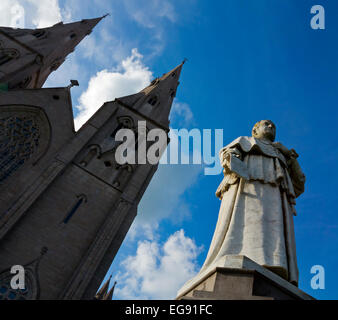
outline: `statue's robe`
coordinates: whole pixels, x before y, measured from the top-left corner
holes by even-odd
[[[270,143],[251,137],[239,137],[220,151],[220,157],[224,170],[224,178],[215,194],[222,200],[217,225],[206,260],[200,272],[202,272],[224,255],[244,255],[259,264],[278,274],[294,284],[298,285],[298,273],[294,232],[293,217],[296,213],[294,206],[296,197],[304,191],[305,177],[301,171],[296,159],[286,159],[282,153]],[[236,160],[241,162],[245,170],[237,170],[233,171],[231,163],[234,151],[240,156]]]

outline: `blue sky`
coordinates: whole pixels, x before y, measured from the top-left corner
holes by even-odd
[[[298,215],[294,220],[301,289],[319,299],[338,299],[338,277],[335,271],[337,265],[338,225],[336,187],[338,154],[337,150],[338,48],[336,37],[338,30],[338,5],[337,1],[289,0],[229,0],[223,1],[179,0],[118,0],[114,1],[102,0],[49,0],[52,10],[44,9],[50,15],[42,21],[43,13],[32,9],[39,2],[12,0],[25,8],[25,27],[52,25],[61,19],[67,22],[109,14],[81,44],[60,69],[51,76],[45,86],[66,86],[72,78],[79,79],[80,87],[72,89],[75,116],[79,116],[79,110],[93,112],[96,89],[102,81],[107,81],[107,99],[135,92],[154,77],[161,75],[179,64],[185,58],[189,59],[183,69],[172,117],[171,128],[223,129],[224,146],[240,135],[250,135],[253,124],[262,119],[271,119],[277,125],[277,140],[300,153],[299,161],[307,178],[305,193],[298,198],[296,207]],[[215,191],[223,176],[204,176],[201,166],[192,165],[180,166],[161,165],[140,204],[138,216],[115,259],[109,272],[118,282],[114,298],[171,298],[183,283],[199,270],[205,259],[217,219],[220,202],[215,196]],[[326,30],[314,30],[310,28],[311,6],[319,4],[325,7]],[[322,265],[325,269],[325,290],[313,290],[310,285],[312,275],[309,271],[313,265]],[[186,271],[174,284],[171,275],[178,271],[170,264],[176,259]],[[0,24],[10,24],[7,18],[0,13]],[[167,288],[158,288],[160,279]],[[9,2],[5,0],[1,6],[5,7]]]

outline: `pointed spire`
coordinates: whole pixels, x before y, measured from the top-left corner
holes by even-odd
[[[90,34],[92,30],[105,16],[93,19],[86,19],[78,22],[65,24],[61,22],[51,27],[38,29],[16,29],[4,27],[0,27],[0,83],[7,83],[9,89],[18,88],[41,88],[51,72],[55,70],[64,62],[67,57],[83,39],[86,35]]]
[[[167,128],[169,127],[169,116],[173,100],[176,95],[176,91],[179,84],[179,80],[182,68],[186,60],[185,59],[182,63],[170,71],[162,75],[162,77],[154,79],[148,86],[136,94],[116,99],[122,103],[136,110],[154,121]]]
[[[96,300],[104,300],[104,298],[107,294],[111,278],[113,277],[111,275],[109,278],[97,293],[95,297]]]
[[[115,287],[117,283],[115,280],[113,287],[109,290],[109,292],[104,296],[103,300],[112,300],[112,299],[114,292]]]

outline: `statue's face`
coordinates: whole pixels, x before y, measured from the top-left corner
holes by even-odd
[[[272,142],[275,140],[276,130],[276,128],[273,122],[269,120],[263,120],[259,122],[259,123],[253,130],[253,136],[256,138],[260,139],[264,139],[268,140]]]

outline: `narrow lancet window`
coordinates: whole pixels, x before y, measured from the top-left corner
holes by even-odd
[[[148,101],[149,104],[153,106],[155,106],[156,105],[158,100],[156,96],[152,96],[154,97],[151,97]]]
[[[76,202],[68,213],[63,221],[64,224],[67,224],[77,211],[82,204],[86,202],[86,197],[83,195],[81,195],[77,197],[77,201]]]

